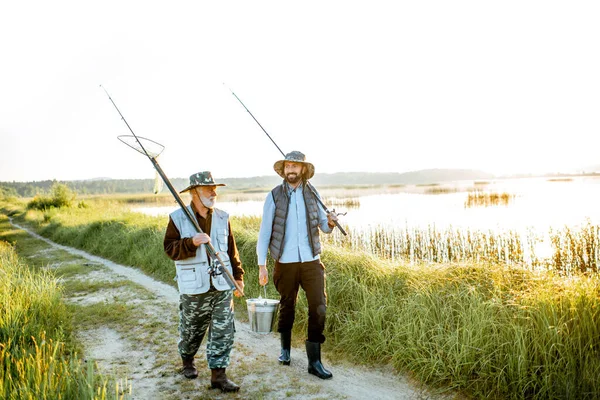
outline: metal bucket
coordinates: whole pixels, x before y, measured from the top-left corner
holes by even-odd
[[[246,300],[248,312],[249,323],[253,332],[262,333],[268,333],[272,331],[276,321],[279,307],[279,300],[257,298]]]

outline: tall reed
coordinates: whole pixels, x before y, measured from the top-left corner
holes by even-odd
[[[535,238],[530,235],[523,238],[522,234],[514,231],[498,232],[490,230],[486,231],[451,227],[443,229],[430,225],[425,228],[389,228],[378,225],[361,229],[345,228],[348,236],[342,236],[338,231],[334,231],[333,235],[324,237],[324,241],[334,246],[366,251],[378,257],[395,261],[404,261],[412,263],[429,262],[438,263],[471,261],[476,262],[484,261],[514,264],[523,263],[531,247],[535,245]]]
[[[597,273],[600,260],[600,226],[591,224],[588,220],[581,228],[567,227],[550,229],[547,236],[529,229],[525,231],[508,230],[504,231],[463,228],[438,228],[432,224],[426,227],[389,228],[380,225],[363,228],[344,227],[348,235],[344,236],[337,230],[331,235],[324,235],[323,240],[327,245],[354,250],[365,251],[383,259],[415,264],[422,263],[476,262],[499,263],[533,269],[543,268],[567,275],[575,273]],[[547,249],[551,254],[540,254],[540,246],[549,241]]]
[[[466,200],[464,206],[466,208],[481,206],[485,207],[501,205],[507,205],[517,197],[513,194],[505,192],[500,193],[494,192],[488,192],[477,190],[473,192],[469,192]]]
[[[93,363],[86,364],[79,359],[72,346],[70,318],[65,305],[61,298],[61,290],[53,276],[44,270],[33,271],[19,260],[13,248],[5,242],[0,241],[0,399],[103,399],[124,398],[123,388],[116,384],[114,392],[108,390],[111,384],[94,373]]]
[[[554,229],[550,231],[550,239],[552,243],[553,250],[552,259],[546,264],[552,269],[569,274],[579,272],[590,273],[597,273],[600,256],[600,226],[591,224],[589,221],[579,229],[566,227],[559,229]]]

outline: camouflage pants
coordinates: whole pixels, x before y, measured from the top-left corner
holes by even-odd
[[[180,336],[178,344],[178,349],[181,356],[186,358],[193,357],[197,352],[208,328],[208,335],[206,347],[206,353],[209,368],[227,368],[230,361],[230,353],[233,346],[235,328],[234,323],[233,300],[231,289],[224,291],[210,291],[206,293],[195,295],[180,295],[180,309],[179,332]]]

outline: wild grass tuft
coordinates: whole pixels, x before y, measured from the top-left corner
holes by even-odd
[[[5,242],[0,241],[0,398],[11,399],[90,399],[123,398],[123,393],[119,395],[108,390],[111,384],[94,373],[94,367],[91,363],[87,365],[78,358],[71,343],[71,323],[67,309],[61,298],[61,291],[52,275],[42,270],[32,270],[19,260],[13,248]]]

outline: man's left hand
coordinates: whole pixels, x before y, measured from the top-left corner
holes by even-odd
[[[245,286],[243,281],[241,280],[236,280],[236,282],[241,289],[244,290],[244,286]],[[241,293],[236,289],[234,291],[234,296],[237,297],[241,297]]]
[[[329,212],[327,216],[328,220],[328,224],[330,228],[332,228],[337,224],[335,224],[338,220],[337,214],[334,209],[333,211]]]

